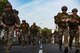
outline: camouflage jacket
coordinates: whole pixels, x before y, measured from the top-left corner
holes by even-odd
[[[33,34],[37,34],[38,30],[39,32],[38,26],[36,26],[32,25],[30,28],[30,32]]]
[[[78,27],[79,24],[80,26],[80,18],[77,14],[75,17],[72,15],[69,16],[70,20],[68,22],[69,27],[72,28]]]
[[[20,26],[20,27],[23,33],[24,32],[28,32],[29,30],[29,24],[27,23],[22,23]]]
[[[3,12],[1,18],[2,16],[2,22],[7,25],[12,25],[16,24],[20,25],[20,20],[18,16],[14,13],[13,12],[8,14],[7,12]]]
[[[54,17],[55,21],[55,25],[56,24],[60,27],[67,27],[67,22],[61,20],[65,19],[69,19],[68,18],[69,15],[66,13],[67,14],[59,13]]]

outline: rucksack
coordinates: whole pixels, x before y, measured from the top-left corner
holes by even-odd
[[[11,14],[5,13],[3,15],[3,22],[8,25],[14,25],[15,23],[16,22],[14,13]]]

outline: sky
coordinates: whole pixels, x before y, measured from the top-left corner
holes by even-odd
[[[50,29],[55,29],[56,27],[55,23],[54,22],[54,16],[58,14],[60,11],[61,13],[61,7],[63,6],[67,6],[68,8],[68,12],[72,12],[70,11],[74,8],[80,9],[80,3],[79,5],[80,1],[78,0],[9,0],[11,3],[14,9],[17,9],[19,11],[19,15],[21,22],[24,18],[30,25],[30,26],[34,23],[32,22],[36,22],[36,24],[42,28],[46,27]],[[78,10],[78,15],[80,15],[80,10]]]

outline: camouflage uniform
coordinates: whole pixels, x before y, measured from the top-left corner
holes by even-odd
[[[68,17],[71,19],[68,21],[69,25],[69,32],[70,36],[69,43],[69,47],[72,48],[72,43],[75,36],[75,40],[76,52],[77,52],[79,48],[79,30],[78,25],[79,27],[80,17],[76,14],[75,16],[74,13],[77,13],[78,10],[74,8],[72,11],[73,14],[69,16],[71,17]]]
[[[48,37],[48,44],[51,44],[52,38],[52,32]]]
[[[0,36],[1,34],[2,28],[1,21],[2,23],[2,19],[1,15],[4,10],[4,7],[7,2],[8,4],[8,0],[0,0]]]
[[[59,39],[58,41],[59,38],[58,31],[55,30],[53,34],[54,36],[54,44],[59,44]]]
[[[21,40],[20,31],[20,26],[17,27],[15,24],[15,28],[14,31],[16,32],[14,32],[16,36],[18,44],[21,44]],[[13,8],[13,12],[18,16],[19,12],[18,10],[14,9]]]
[[[46,42],[47,38],[47,32],[43,30],[42,33],[42,42],[43,44],[47,44],[47,40]]]
[[[23,45],[24,48],[27,44],[28,46],[29,40],[29,24],[25,22],[27,21],[23,20],[22,19],[21,28],[21,33]]]
[[[34,46],[38,44],[38,34],[39,30],[37,25],[36,27],[36,23],[32,23],[34,24],[30,27],[30,29],[31,41],[33,45]]]
[[[55,16],[55,22],[58,25],[58,32],[59,32],[59,49],[62,50],[62,40],[63,40],[62,38],[63,38],[63,35],[64,35],[64,45],[65,45],[65,50],[68,47],[68,23],[67,24],[68,14],[66,12],[67,11],[67,7],[65,6],[63,6],[61,10],[64,11],[64,12],[61,13],[58,13],[58,15],[57,16]],[[63,21],[63,20],[65,20]],[[64,13],[65,12],[65,13]]]
[[[18,26],[20,23],[19,17],[13,12],[12,7],[10,3],[7,3],[5,6],[5,10],[2,14],[2,19],[4,30],[4,40],[6,44],[6,52],[11,52],[8,50],[10,50],[12,43],[12,42],[14,35],[14,25]]]

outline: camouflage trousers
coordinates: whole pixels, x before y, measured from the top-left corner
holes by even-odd
[[[31,34],[31,41],[33,46],[40,44],[39,43],[39,38],[38,34]]]
[[[15,33],[17,40],[15,40],[19,43],[17,44],[21,44],[21,37],[20,30],[18,29],[13,32]]]
[[[28,45],[29,41],[29,32],[21,32],[22,34],[21,33],[22,38],[22,42],[23,46]]]
[[[10,26],[10,27],[4,29],[4,40],[6,45],[6,49],[10,49],[12,45],[14,34],[14,26]]]
[[[68,28],[59,28],[58,33],[59,31],[59,44],[61,48],[63,41],[64,43],[65,48],[67,45],[68,47],[68,37],[69,33]],[[64,42],[63,39],[63,35],[64,37]]]
[[[75,47],[78,48],[79,46],[79,30],[77,29],[70,29],[69,32],[70,36],[69,43],[69,47],[72,47],[73,40],[75,37]]]

